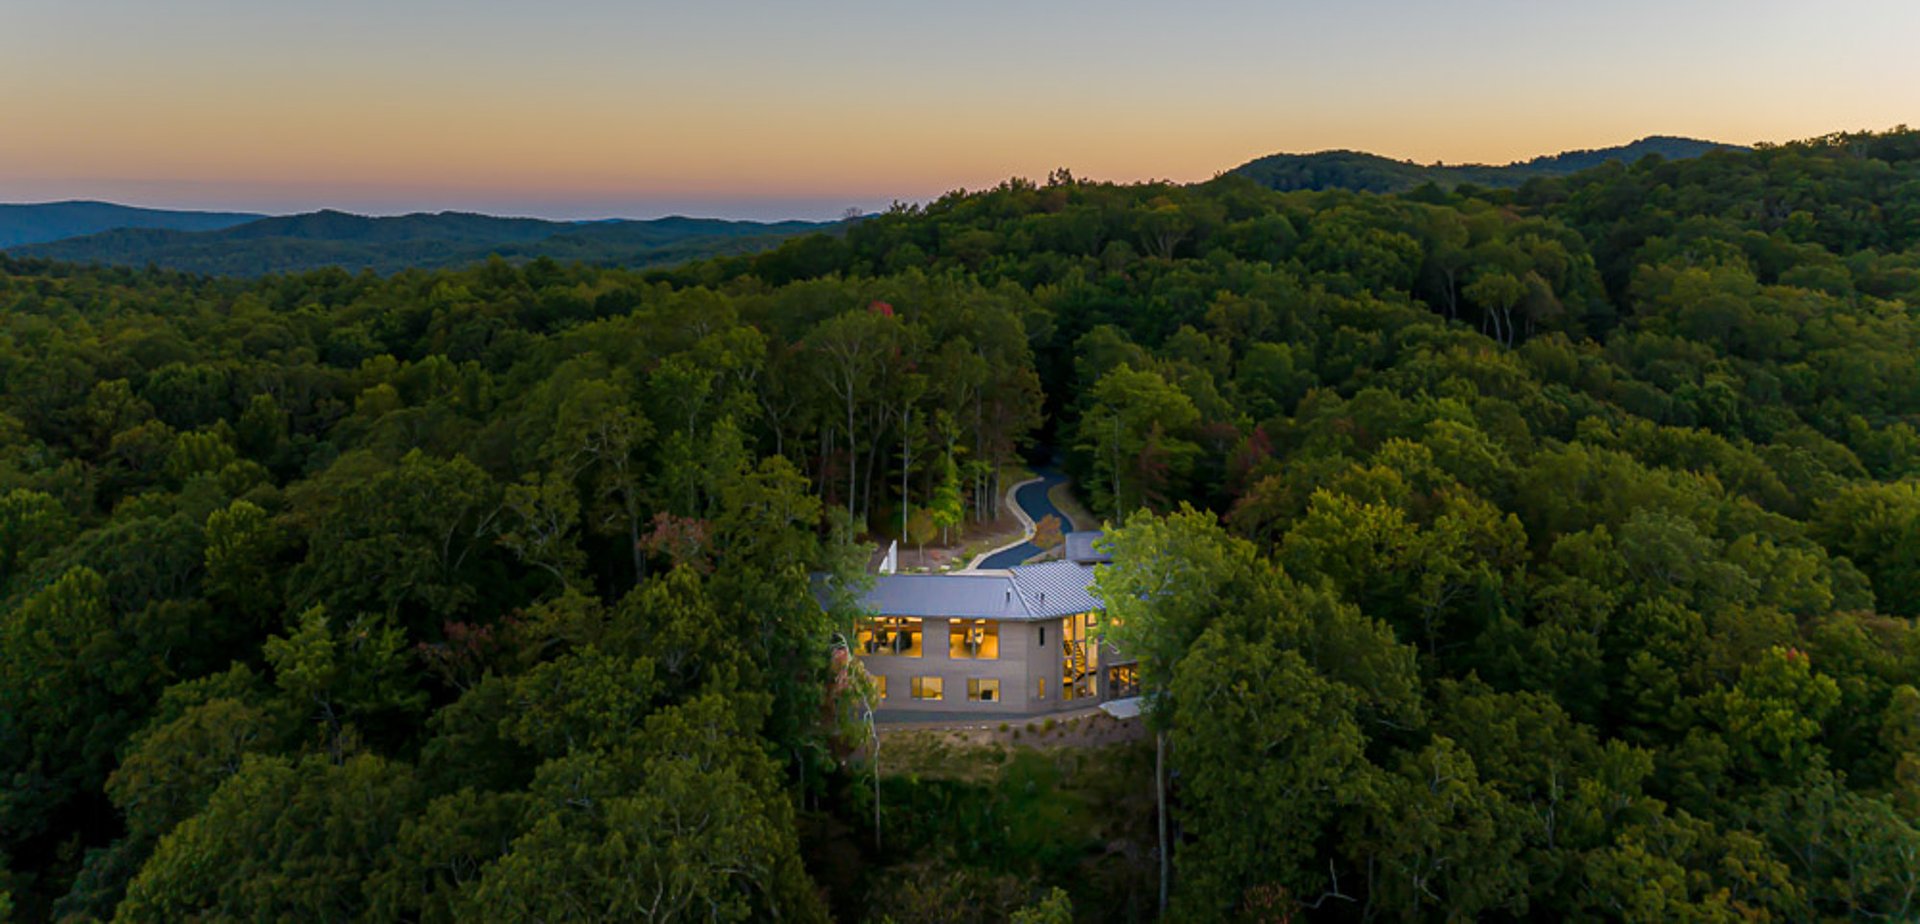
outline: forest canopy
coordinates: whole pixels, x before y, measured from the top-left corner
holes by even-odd
[[[912,897],[945,883],[978,899],[956,920],[1150,919],[1139,881],[1084,874],[1090,850],[1014,820],[961,830],[955,817],[892,807],[893,853],[858,853],[861,877],[828,876],[829,857],[867,848],[872,816],[840,735],[847,607],[817,602],[808,575],[862,570],[861,541],[897,538],[902,510],[958,493],[965,517],[993,517],[1010,467],[1056,454],[1111,531],[1113,589],[1152,574],[1188,592],[1141,596],[1125,626],[1175,769],[1174,920],[1908,920],[1920,905],[1920,133],[1899,130],[1595,169],[1506,189],[1274,192],[1236,175],[1193,186],[1016,180],[747,254],[642,273],[536,259],[380,276],[331,270],[246,280],[0,258],[0,915],[37,920],[914,919]]]

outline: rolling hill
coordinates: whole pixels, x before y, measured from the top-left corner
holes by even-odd
[[[1382,193],[1404,192],[1430,182],[1445,188],[1466,184],[1506,188],[1518,187],[1531,178],[1567,175],[1611,161],[1630,163],[1655,154],[1669,160],[1697,157],[1717,150],[1738,150],[1739,146],[1670,136],[1652,136],[1619,147],[1574,151],[1503,165],[1423,165],[1367,153],[1341,150],[1304,154],[1276,154],[1260,158],[1230,170],[1276,190],[1312,190],[1333,188]]]
[[[189,231],[218,230],[261,219],[262,215],[249,213],[147,209],[97,201],[62,201],[30,204],[0,204],[0,249],[47,242],[123,228],[162,229]]]
[[[633,268],[656,266],[701,257],[761,250],[789,236],[836,227],[833,223],[793,221],[775,223],[675,217],[652,220],[568,222],[450,212],[371,217],[329,210],[260,219],[217,229],[194,231],[147,227],[130,227],[9,249],[10,255],[82,263],[159,267],[210,274],[252,276],[332,267],[387,273],[409,268],[432,268],[470,263],[494,255],[516,260],[541,257]]]

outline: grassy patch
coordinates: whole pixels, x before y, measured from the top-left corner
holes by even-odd
[[[1048,496],[1053,505],[1072,522],[1075,532],[1101,528],[1101,521],[1082,505],[1072,490],[1074,482],[1066,481],[1049,488]]]

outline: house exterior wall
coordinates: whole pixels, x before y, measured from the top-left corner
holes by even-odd
[[[1088,706],[1111,698],[1107,667],[1125,660],[1112,645],[1101,644],[1095,696],[1071,700],[1062,697],[1063,661],[1061,618],[999,622],[999,651],[997,659],[958,658],[952,657],[949,619],[922,618],[921,657],[897,655],[859,655],[868,673],[886,677],[887,695],[880,708],[887,713],[977,713],[983,716],[1026,716]],[[992,679],[1000,681],[1000,702],[981,702],[968,700],[969,679]],[[912,694],[914,678],[938,677],[945,695],[940,700],[916,700]],[[1038,695],[1044,679],[1045,695]]]
[[[861,661],[870,674],[887,677],[887,696],[881,707],[889,713],[946,713],[963,712],[1010,716],[1026,715],[1058,708],[1059,619],[999,623],[998,658],[989,659],[952,657],[949,619],[923,618],[922,623],[922,656],[917,658],[898,655],[860,655]],[[1001,699],[995,703],[968,700],[968,681],[972,679],[999,680]],[[936,677],[941,680],[944,696],[939,700],[915,700],[912,694],[912,681],[916,678]],[[1046,699],[1035,698],[1038,678],[1048,674]],[[1046,644],[1039,644],[1040,627],[1044,627]]]

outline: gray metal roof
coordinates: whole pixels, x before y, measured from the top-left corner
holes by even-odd
[[[1107,563],[1111,562],[1110,554],[1094,549],[1094,543],[1105,534],[1100,529],[1069,532],[1064,538],[1064,558],[1071,562],[1084,564]]]
[[[1094,569],[1090,566],[1068,561],[1054,561],[1021,566],[1012,569],[1013,581],[1032,618],[1048,618],[1104,609],[1102,604],[1090,594]]]
[[[982,572],[959,574],[900,574],[875,576],[873,588],[863,602],[874,612],[882,615],[919,617],[963,617],[1011,620],[1031,618],[1021,597],[1015,590],[1013,580],[1005,573]]]
[[[862,600],[865,607],[877,615],[928,618],[986,618],[1007,621],[1024,621],[1053,618],[1102,608],[1089,592],[1093,578],[1093,568],[1068,561],[1019,566],[1005,571],[985,571],[944,574],[885,574],[873,576],[873,587]]]

